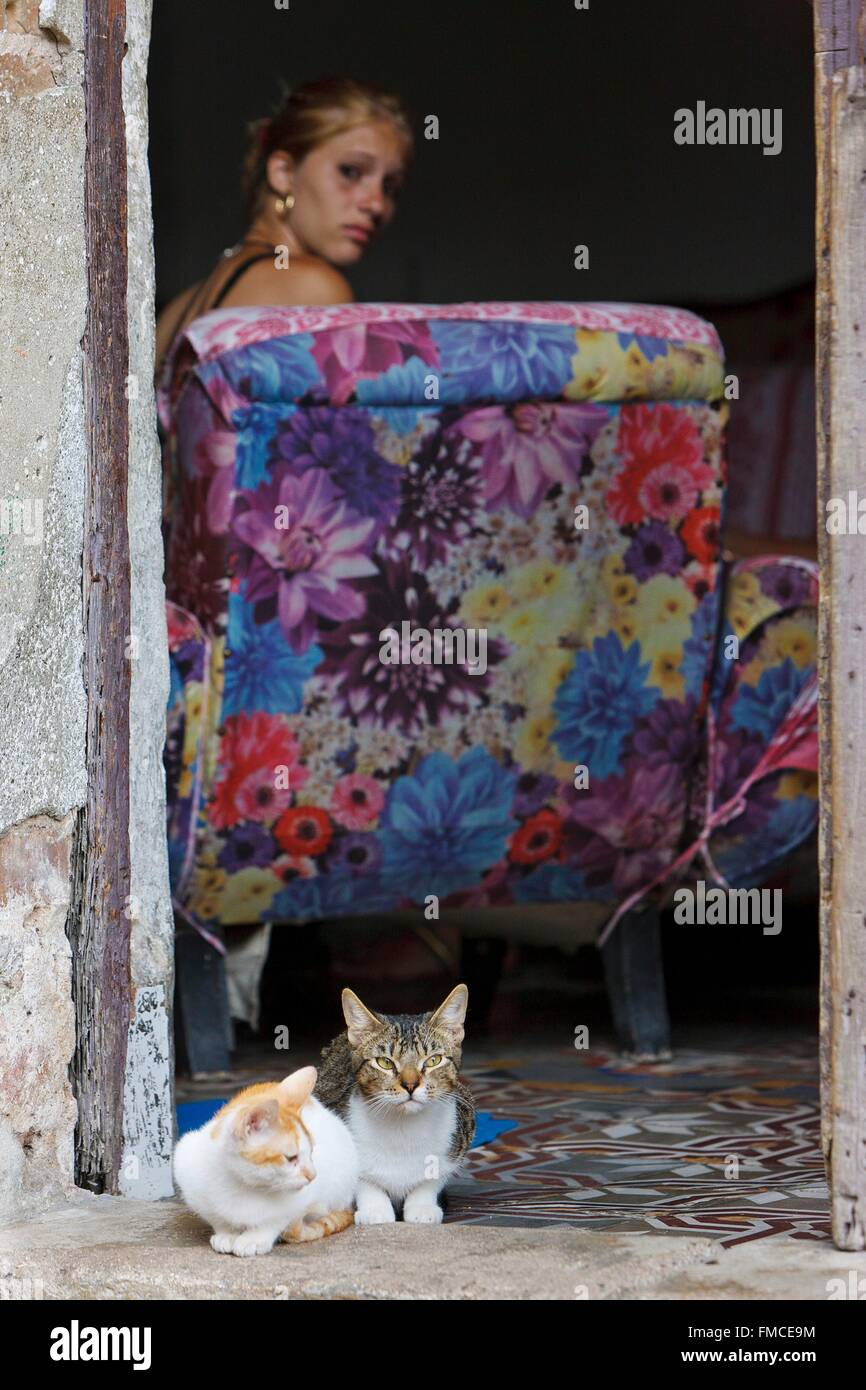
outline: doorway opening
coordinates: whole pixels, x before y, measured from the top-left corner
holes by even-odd
[[[681,106],[683,45],[674,17],[635,5],[630,23],[595,12],[528,22],[518,4],[496,31],[460,17],[460,60],[444,32],[441,43],[395,4],[374,36],[358,29],[348,6],[333,0],[311,21],[276,10],[239,35],[228,83],[211,2],[206,25],[195,5],[155,13],[151,50],[151,153],[159,307],[200,276],[243,230],[234,188],[246,123],[264,113],[280,80],[340,71],[391,83],[440,122],[440,138],[423,146],[403,215],[352,280],[357,300],[429,304],[496,300],[674,304],[715,325],[726,350],[729,473],[725,541],[732,563],[760,556],[816,559],[814,187],[812,11],[735,2],[690,24],[688,50],[694,107],[782,111],[779,152],[769,155],[755,142],[678,144],[675,114]],[[500,923],[471,910],[344,917],[258,931],[223,923],[233,1029],[226,1076],[177,1075],[177,1101],[190,1123],[240,1087],[311,1062],[342,1026],[339,991],[348,985],[379,1013],[411,1014],[435,1008],[461,978],[471,997],[464,1061],[484,1121],[462,1175],[450,1188],[446,1220],[479,1224],[572,1224],[595,1230],[707,1233],[729,1245],[783,1233],[829,1242],[831,1223],[821,1144],[817,841],[812,833],[750,885],[782,895],[781,926],[678,921],[672,896],[663,899],[659,935],[673,1055],[625,1058],[612,1019],[610,971],[594,943],[600,917],[527,905]],[[815,623],[804,616],[805,596],[776,640],[797,670],[815,659]],[[817,798],[817,776],[800,768],[782,794],[803,809]],[[218,172],[195,157],[205,138],[226,151]],[[206,85],[190,88],[185,76],[196,51]],[[621,80],[614,84],[596,55],[614,51]]]

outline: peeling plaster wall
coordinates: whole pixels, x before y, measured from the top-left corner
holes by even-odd
[[[70,896],[69,866],[75,820],[86,790],[81,561],[87,455],[80,344],[85,325],[83,0],[54,3],[50,19],[56,30],[40,29],[37,0],[0,0],[0,285],[0,731],[0,1146],[0,1216],[44,1206],[72,1185],[75,1108],[67,1070],[74,1043],[70,950],[64,928]]]
[[[87,306],[84,205],[85,114],[83,84],[84,0],[0,0],[0,386],[0,1026],[0,1219],[43,1207],[71,1188],[76,1109],[67,1074],[75,1040],[69,944],[64,929],[70,898],[70,857],[76,817],[86,798],[86,694],[83,683],[82,551],[87,457],[81,349]],[[152,389],[153,271],[145,83],[151,1],[128,0],[128,51],[124,66],[124,100],[127,118],[129,211],[130,448],[129,521],[132,575],[131,809],[132,880],[129,907],[134,1004],[126,1078],[123,1190],[131,1195],[158,1196],[171,1192],[172,1096],[169,1015],[173,971],[172,923],[168,891],[161,750],[168,679],[163,601],[159,463]]]

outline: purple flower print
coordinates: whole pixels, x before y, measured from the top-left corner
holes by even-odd
[[[793,564],[763,565],[757,572],[762,592],[781,606],[785,608],[795,607],[809,603],[812,590],[812,581],[808,573]]]
[[[491,511],[507,506],[525,521],[530,517],[545,494],[554,483],[571,484],[579,478],[581,462],[609,415],[603,406],[580,403],[557,404],[541,402],[519,404],[507,408],[499,404],[467,412],[455,427],[482,447],[486,506]]]
[[[685,788],[681,772],[673,766],[651,768],[633,759],[626,763],[623,775],[613,775],[594,783],[591,792],[566,788],[564,799],[569,807],[567,824],[592,833],[578,856],[579,866],[598,883],[612,870],[612,882],[618,892],[625,892],[648,882],[663,865],[668,863],[681,835],[686,808]],[[565,843],[570,849],[574,841],[573,835],[566,834]]]
[[[359,517],[347,504],[322,469],[311,469],[298,477],[285,468],[253,491],[242,491],[239,499],[248,508],[234,516],[233,531],[246,548],[240,556],[240,567],[245,580],[244,599],[256,605],[256,621],[269,621],[276,613],[289,645],[297,655],[306,651],[314,639],[317,616],[336,622],[359,618],[365,603],[356,586],[346,582],[376,573],[366,550],[376,526],[375,519]]]
[[[521,820],[528,819],[548,803],[555,793],[558,785],[556,779],[549,775],[527,770],[521,773],[516,782],[514,803],[512,809],[513,815]]]
[[[675,766],[687,774],[694,765],[698,750],[700,728],[696,713],[696,701],[690,696],[683,702],[671,699],[662,700],[654,708],[636,727],[632,739],[632,749],[648,767],[658,769]]]
[[[384,460],[376,451],[373,432],[366,412],[350,408],[339,410],[323,407],[313,407],[296,411],[280,424],[276,441],[276,456],[291,463],[293,471],[302,473],[312,468],[325,469],[331,481],[345,497],[349,506],[360,515],[375,517],[381,528],[392,521],[399,502],[402,469]]]
[[[225,841],[217,859],[218,865],[229,873],[234,873],[242,869],[254,866],[269,866],[278,852],[275,840],[270,831],[258,823],[250,822],[234,828],[230,831],[230,837]]]
[[[682,543],[666,524],[655,520],[639,528],[627,549],[624,561],[626,570],[640,581],[644,581],[656,574],[678,575],[683,565],[685,553]]]
[[[409,553],[416,569],[424,570],[433,563],[444,559],[450,547],[458,546],[483,520],[482,480],[475,446],[469,440],[453,430],[442,432],[437,430],[425,438],[415,450],[413,458],[402,472],[401,506],[392,535],[387,540],[387,555],[396,560]]]
[[[716,786],[714,801],[716,806],[723,805],[736,795],[745,779],[754,769],[765,750],[765,744],[761,737],[749,731],[724,728],[719,737]],[[777,805],[772,778],[762,778],[751,785],[746,803],[746,810],[736,821],[737,834],[753,834],[764,829]]]
[[[354,832],[336,839],[328,862],[338,871],[349,871],[355,874],[366,874],[379,868],[382,860],[382,852],[377,838],[372,833]]]
[[[437,725],[449,716],[470,721],[472,708],[484,701],[490,668],[503,658],[502,644],[489,640],[487,646],[488,673],[472,676],[463,664],[387,664],[380,661],[381,631],[392,628],[400,635],[403,621],[408,621],[412,629],[434,630],[461,626],[439,605],[422,575],[415,574],[406,560],[399,562],[384,561],[376,579],[365,579],[359,587],[365,601],[361,615],[318,637],[327,658],[317,672],[332,678],[335,710],[361,724],[398,729],[412,737],[426,725]]]

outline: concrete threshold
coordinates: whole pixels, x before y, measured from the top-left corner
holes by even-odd
[[[103,1300],[465,1299],[470,1300],[829,1299],[829,1280],[866,1292],[866,1255],[840,1252],[825,1244],[780,1236],[727,1249],[706,1237],[590,1232],[564,1226],[544,1228],[463,1225],[355,1227],[339,1235],[301,1246],[279,1244],[270,1255],[245,1259],[213,1253],[205,1227],[176,1200],[149,1202],[85,1194],[27,1221],[0,1228],[0,1297]]]

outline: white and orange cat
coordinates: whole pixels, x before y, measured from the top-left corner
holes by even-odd
[[[213,1250],[245,1257],[269,1252],[278,1239],[307,1242],[351,1226],[359,1173],[359,1163],[355,1142],[345,1122],[312,1095],[317,1078],[315,1067],[304,1067],[278,1083],[255,1084],[238,1093],[199,1130],[183,1135],[174,1151],[175,1180],[186,1204],[214,1229],[210,1241]]]

